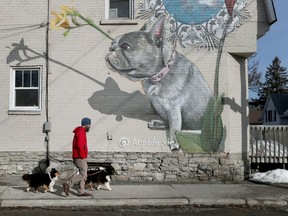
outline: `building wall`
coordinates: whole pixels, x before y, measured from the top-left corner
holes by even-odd
[[[51,149],[57,151],[70,150],[71,144],[72,130],[79,122],[82,117],[89,115],[92,119],[92,129],[89,135],[90,149],[97,151],[125,151],[136,152],[141,151],[145,152],[170,151],[167,145],[167,131],[155,131],[147,128],[147,122],[157,118],[155,112],[151,109],[141,81],[132,81],[109,69],[105,60],[111,41],[98,32],[91,28],[82,28],[71,32],[69,36],[63,38],[62,31],[50,31],[50,55],[51,59],[61,59],[61,63],[50,63],[51,72],[50,79],[51,86],[50,95],[50,118],[53,125],[53,133],[51,133]],[[256,32],[255,27],[256,21],[253,13],[258,5],[252,2],[249,6],[249,15],[253,17],[239,28],[235,29],[226,39],[220,66],[220,91],[225,92],[229,98],[235,98],[234,94],[245,90],[245,78],[240,83],[234,82],[235,78],[231,77],[232,84],[227,87],[228,77],[234,74],[240,79],[240,75],[246,72],[245,66],[233,67],[234,73],[227,69],[228,65],[227,51],[247,56],[256,50]],[[191,47],[183,50],[178,47],[177,51],[181,52],[198,67],[209,84],[211,90],[213,89],[217,50],[213,51]],[[116,27],[112,25],[99,25],[102,29],[114,38],[125,33],[138,30],[144,25],[143,20],[136,25],[124,25]],[[89,1],[82,5],[78,1],[77,9],[88,16],[94,18],[97,22],[103,20],[104,12],[95,13],[95,8],[101,8],[98,2]],[[126,137],[130,142],[128,146],[120,147],[119,142]],[[232,135],[235,140],[242,140],[242,133],[236,133]],[[55,1],[51,6],[51,10],[58,10],[59,2]],[[236,95],[239,101],[238,106],[243,106],[242,102],[244,95]],[[223,147],[225,151],[231,151],[229,144]],[[107,133],[112,136],[112,140],[107,140]],[[223,120],[228,122],[225,118],[230,115],[223,114]],[[68,124],[61,119],[66,118],[70,120]],[[80,83],[71,88],[69,84]],[[240,146],[235,152],[242,152]],[[64,97],[59,94],[60,88],[63,93]],[[229,112],[229,107],[225,108],[225,112]],[[233,127],[240,127],[234,123]],[[242,114],[238,113],[239,120]],[[59,112],[60,106],[63,111]],[[230,91],[229,86],[234,90]],[[87,10],[86,5],[90,5]]]
[[[227,55],[228,60],[227,65],[228,65],[227,74],[227,98],[225,98],[225,108],[229,117],[225,123],[227,132],[226,147],[225,151],[229,152],[236,157],[239,158],[245,157],[248,151],[248,138],[249,131],[248,124],[248,104],[247,81],[247,70],[246,72],[247,64],[246,59],[242,57],[235,55],[231,55]]]
[[[0,78],[2,83],[0,89],[0,129],[1,133],[0,144],[0,151],[40,151],[45,150],[44,144],[45,134],[42,133],[43,124],[46,120],[45,109],[45,88],[46,90],[45,76],[46,72],[45,59],[43,55],[46,51],[45,35],[46,31],[45,27],[41,27],[41,24],[47,22],[47,1],[42,0],[38,1],[21,1],[2,1],[0,12],[1,21],[0,40],[1,52],[0,57],[1,61],[0,66]],[[42,75],[41,84],[43,90],[41,94],[42,98],[42,110],[39,112],[10,112],[9,107],[10,81],[11,67],[18,66],[41,66],[42,70]],[[30,49],[38,53],[38,55],[27,50]],[[26,49],[26,54],[22,51]]]
[[[0,25],[1,29],[11,29],[6,31],[0,31],[0,47],[8,47],[1,54],[1,80],[4,81],[0,91],[0,124],[1,130],[0,151],[11,152],[42,152],[45,157],[47,146],[43,125],[47,119],[52,123],[52,129],[47,138],[50,153],[70,154],[73,129],[80,124],[81,118],[88,116],[92,119],[92,126],[88,135],[89,151],[94,154],[119,152],[119,154],[136,155],[140,152],[154,154],[159,152],[171,154],[171,147],[167,144],[172,139],[169,134],[169,129],[163,130],[150,130],[147,125],[153,120],[161,120],[158,114],[149,102],[149,97],[144,90],[142,81],[132,81],[109,68],[105,59],[112,41],[94,29],[87,26],[72,30],[65,38],[63,34],[64,30],[49,30],[48,34],[49,44],[49,60],[47,66],[44,54],[46,50],[46,28],[18,28],[47,22],[47,16],[52,11],[60,11],[60,5],[71,5],[71,1],[49,1],[49,12],[48,1],[8,1],[4,0],[0,13],[1,20],[7,20]],[[234,17],[233,25],[227,29],[217,22],[215,27],[218,39],[223,31],[227,31],[227,35],[223,44],[218,47],[207,46],[206,42],[195,44],[184,39],[179,35],[176,45],[176,51],[184,56],[188,61],[197,66],[213,95],[215,86],[215,71],[219,65],[219,95],[223,94],[223,104],[223,111],[220,116],[223,126],[223,135],[216,145],[216,151],[230,157],[236,161],[247,159],[246,154],[248,150],[247,73],[247,67],[246,58],[256,51],[257,38],[265,34],[259,30],[265,27],[266,20],[263,2],[250,0],[237,2],[247,2],[245,17],[238,20]],[[42,111],[37,113],[9,113],[9,102],[10,66],[23,65],[42,65],[43,69],[42,84]],[[118,25],[105,21],[105,0],[99,1],[86,0],[84,1],[75,1],[73,6],[85,16],[90,18],[108,34],[113,38],[131,32],[138,32],[144,25],[151,26],[156,19],[152,16],[147,19],[139,19]],[[145,7],[144,0],[135,0],[135,18],[139,13],[139,6]],[[46,68],[48,68],[48,98],[45,97],[46,81]],[[15,44],[20,44],[21,51],[15,49]],[[178,34],[185,34],[185,30],[178,29]],[[150,11],[161,13],[157,7]],[[181,149],[179,154],[186,155],[185,150]],[[170,35],[166,26],[166,37]],[[193,137],[199,137],[199,130]],[[19,170],[26,169],[18,165]],[[200,88],[199,93],[206,90]],[[23,53],[24,47],[28,54]],[[151,56],[141,56],[146,59]],[[192,101],[196,106],[198,101]],[[17,56],[18,51],[22,60]],[[16,9],[19,4],[21,9]],[[54,18],[50,15],[49,20]],[[149,58],[146,65],[150,63]],[[46,107],[46,98],[48,102]]]

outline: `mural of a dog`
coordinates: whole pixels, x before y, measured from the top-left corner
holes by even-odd
[[[155,22],[149,31],[137,31],[118,36],[112,44],[110,48],[110,53],[105,57],[109,67],[123,75],[134,81],[143,80],[143,86],[150,102],[161,117],[166,127],[169,128],[169,137],[171,150],[180,149],[175,138],[175,132],[181,130],[201,130],[202,120],[212,93],[208,85],[200,71],[193,63],[181,54],[176,51],[169,43],[165,41],[165,16],[161,15]]]

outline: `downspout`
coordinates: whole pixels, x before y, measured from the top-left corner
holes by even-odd
[[[45,38],[46,42],[45,60],[46,68],[46,81],[45,86],[46,84],[45,97],[45,109],[46,121],[44,125],[44,131],[46,134],[45,138],[46,150],[46,168],[49,167],[50,163],[50,139],[49,134],[51,130],[51,125],[49,113],[49,33],[50,7],[49,0],[47,0],[47,13],[46,32]]]

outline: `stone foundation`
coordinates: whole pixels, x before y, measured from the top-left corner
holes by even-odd
[[[245,167],[243,160],[233,160],[223,153],[207,154],[188,154],[180,152],[160,153],[108,152],[90,152],[88,162],[110,162],[118,173],[113,178],[120,181],[138,181],[174,182],[223,182],[238,182],[244,179]],[[46,165],[46,152],[0,152],[0,173],[2,176],[13,175],[21,175],[25,173],[30,173],[34,172],[45,171]],[[50,155],[50,166],[60,170],[62,178],[67,178],[72,175],[77,171],[72,163],[71,152],[64,152],[58,153],[52,152]]]

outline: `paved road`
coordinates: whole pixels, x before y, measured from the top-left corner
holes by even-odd
[[[288,209],[255,209],[233,208],[189,208],[185,207],[163,208],[147,208],[149,207],[143,208],[109,208],[111,209],[105,208],[96,208],[80,209],[76,208],[64,209],[10,209],[4,209],[0,211],[0,216],[11,216],[9,215],[18,216],[76,216],[82,215],[89,216],[137,216],[176,216],[232,216],[269,216],[273,215],[282,216],[288,216]]]

